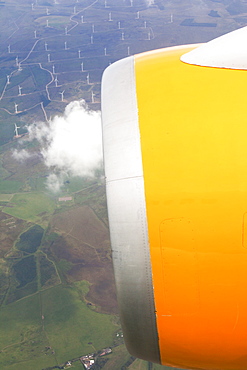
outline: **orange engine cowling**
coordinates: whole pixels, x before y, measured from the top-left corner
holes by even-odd
[[[246,114],[247,58],[243,59],[243,48],[239,39],[247,33],[245,28],[198,47],[190,45],[163,49],[129,57],[113,64],[104,73],[102,87],[102,115],[105,168],[110,229],[115,274],[122,327],[127,348],[134,356],[165,365],[193,369],[224,370],[247,370],[247,127]]]

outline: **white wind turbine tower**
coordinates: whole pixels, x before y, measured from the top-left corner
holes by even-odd
[[[124,32],[122,32],[121,39],[122,40],[124,40]]]
[[[67,41],[65,41],[64,45],[64,49],[67,50],[68,50],[67,45]]]
[[[7,75],[7,84],[10,84],[10,77],[11,76]]]
[[[18,68],[19,64],[18,55],[15,60],[16,60],[16,65]]]
[[[138,10],[136,17],[136,19],[139,19],[140,17],[140,12]]]
[[[37,31],[35,29],[34,34],[35,40],[37,37]]]
[[[61,92],[58,93],[61,94],[61,100],[63,103],[64,99],[64,94],[65,90]]]
[[[19,137],[18,128],[21,128],[19,127],[15,124],[15,137]]]
[[[91,35],[91,44],[93,44],[93,35]]]
[[[32,3],[31,6],[32,10],[34,10],[34,3]]]
[[[46,27],[49,27],[49,20],[47,18],[46,23]]]
[[[50,55],[50,54],[47,55],[48,60],[49,64],[51,62]]]
[[[89,77],[90,77],[88,72],[87,77],[87,83],[89,86],[90,82]]]
[[[58,79],[56,75],[55,80],[55,86],[58,87]]]
[[[130,0],[130,6],[133,7],[133,0]]]
[[[45,51],[48,51],[48,45],[46,41],[44,45],[45,45]]]
[[[53,65],[52,68],[53,72],[51,73],[55,74],[55,65]]]
[[[81,23],[84,23],[84,16],[81,16]]]
[[[10,45],[8,45],[8,53],[10,53],[11,52],[10,47]]]
[[[83,73],[84,69],[84,66],[82,61],[81,66],[81,70]]]
[[[17,94],[20,96],[23,94],[21,92],[22,88],[19,84],[18,89],[19,93]]]
[[[68,27],[66,25],[65,30],[65,35],[69,34],[68,33]]]
[[[46,15],[50,15],[48,8],[46,8]]]
[[[94,103],[95,103],[95,98],[94,100],[95,95],[93,91],[91,93],[91,102]]]
[[[14,104],[15,106],[15,112],[17,115],[18,111],[18,106],[15,102]]]
[[[108,21],[112,21],[112,13],[110,11],[109,16],[109,17]]]
[[[78,52],[79,60],[81,57],[81,50],[79,48]]]

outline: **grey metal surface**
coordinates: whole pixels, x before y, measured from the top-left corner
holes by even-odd
[[[102,84],[102,111],[103,133],[104,154],[109,220],[113,259],[121,321],[126,345],[131,354],[149,361],[160,363],[160,357],[156,321],[148,236],[141,151],[136,96],[134,68],[134,57],[129,57],[113,64],[104,73]]]

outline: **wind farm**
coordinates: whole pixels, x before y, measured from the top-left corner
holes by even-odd
[[[102,0],[90,1],[81,0],[75,3],[69,0],[55,1],[42,5],[41,1],[33,2],[30,7],[24,0],[14,7],[23,15],[17,22],[14,17],[7,16],[3,26],[9,23],[9,31],[3,39],[2,43],[3,47],[0,56],[2,72],[9,77],[5,81],[1,77],[0,84],[0,118],[11,120],[17,112],[12,110],[15,86],[19,89],[17,94],[18,114],[19,126],[23,126],[23,115],[27,123],[31,121],[34,115],[41,119],[45,119],[62,110],[65,102],[61,98],[58,86],[66,90],[66,103],[78,99],[84,99],[91,109],[100,110],[100,84],[103,71],[109,64],[127,56],[159,47],[172,46],[176,44],[183,44],[185,39],[189,43],[206,41],[219,35],[225,30],[230,30],[241,23],[243,17],[234,17],[230,14],[226,17],[213,18],[209,15],[211,10],[218,12],[226,12],[225,5],[216,3],[201,14],[194,4],[186,5],[186,1],[182,4],[167,4],[162,1],[131,0],[107,1]],[[187,20],[194,16],[193,25],[204,24],[203,32],[192,32],[195,28],[190,26]],[[0,8],[4,13],[13,3],[9,0]],[[8,129],[9,138],[4,137],[0,140],[5,142],[12,137]],[[93,88],[95,94],[93,101],[90,97]],[[90,74],[90,84],[88,84],[88,74]],[[5,34],[4,29],[0,31]]]
[[[0,227],[1,235],[0,260],[0,323],[2,328],[0,338],[0,367],[4,370],[31,369],[46,370],[71,363],[71,368],[78,370],[85,368],[82,361],[86,361],[89,354],[94,354],[95,366],[105,370],[127,369],[132,370],[159,370],[168,368],[138,360],[129,355],[124,345],[118,315],[111,256],[104,178],[101,166],[95,167],[90,172],[81,173],[84,162],[75,167],[79,154],[85,148],[87,160],[98,153],[98,147],[87,156],[87,139],[81,129],[85,120],[91,129],[96,122],[100,128],[101,78],[104,70],[111,64],[123,58],[149,50],[182,44],[204,42],[241,26],[244,22],[246,9],[226,5],[222,2],[210,2],[203,0],[203,7],[199,7],[196,0],[175,1],[153,0],[34,0],[7,0],[0,3],[0,64]],[[92,138],[101,142],[101,131],[92,128]],[[54,132],[62,150],[57,156],[57,141],[52,141]],[[102,351],[110,347],[112,352]],[[79,152],[74,151],[75,146],[79,147]],[[69,158],[68,147],[71,151]]]

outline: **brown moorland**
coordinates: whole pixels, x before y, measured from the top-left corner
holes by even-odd
[[[60,235],[60,237],[53,241],[51,248],[53,254],[56,261],[66,260],[71,263],[70,269],[66,273],[66,277],[69,282],[87,280],[90,284],[89,292],[86,297],[89,303],[95,304],[100,312],[117,313],[117,307],[113,269],[111,259],[109,232],[106,226],[97,216],[89,206],[85,205],[62,212],[54,215],[51,221],[51,231]]]

